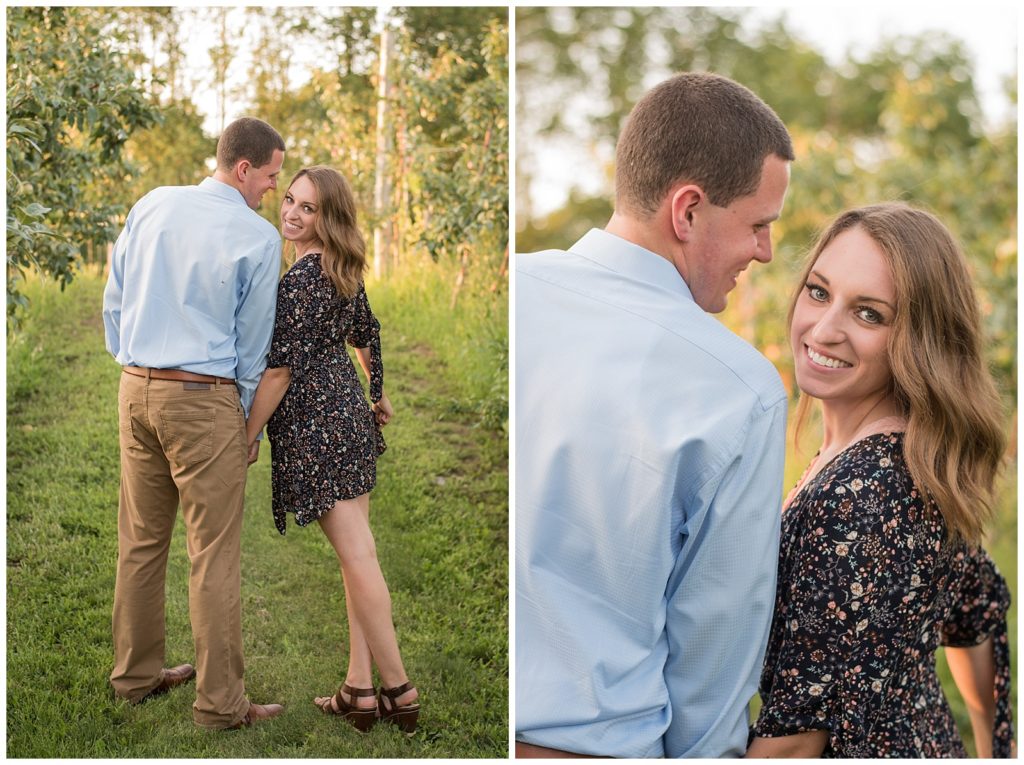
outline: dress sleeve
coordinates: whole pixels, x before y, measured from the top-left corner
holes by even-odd
[[[909,514],[924,512],[919,499],[913,511],[894,498],[891,484],[900,478],[859,463],[837,469],[800,503],[810,503],[788,556],[797,556],[785,564],[785,579],[779,579],[779,605],[773,637],[782,644],[768,649],[774,663],[765,665],[761,689],[770,688],[753,731],[756,736],[777,737],[815,730],[828,730],[832,751],[856,752],[866,740],[871,726],[869,709],[876,709],[896,673],[908,641],[903,631],[919,608],[918,589],[926,585],[927,573],[934,565],[935,543],[928,534],[921,538],[921,525],[907,521]]]
[[[383,370],[380,339],[380,324],[372,312],[363,285],[353,299],[354,303],[354,313],[352,326],[348,334],[347,341],[353,348],[370,348],[370,400],[375,403],[380,400],[383,394]]]
[[[300,289],[293,271],[286,273],[279,283],[277,297],[275,321],[267,367],[290,367],[294,376],[302,367],[302,360],[304,353],[304,334],[306,309],[304,301],[300,299],[304,291]]]
[[[1007,758],[1012,756],[1011,748],[1014,736],[1010,700],[1010,659],[1007,626],[1007,614],[1010,604],[1010,595],[1007,583],[990,557],[981,547],[961,552],[957,561],[961,565],[959,590],[941,630],[941,645],[953,647],[968,647],[980,644],[988,637],[992,638],[995,672],[996,713],[993,734],[993,757]]]

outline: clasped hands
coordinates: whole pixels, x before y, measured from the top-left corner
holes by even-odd
[[[378,402],[371,404],[371,409],[378,425],[382,427],[386,426],[390,421],[394,414],[392,405],[386,394],[382,394]],[[248,444],[247,465],[253,465],[258,459],[260,444],[260,440],[256,438]]]

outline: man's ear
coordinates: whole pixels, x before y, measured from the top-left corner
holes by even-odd
[[[683,243],[689,241],[693,232],[694,213],[706,200],[705,194],[701,188],[693,184],[687,184],[677,188],[671,195],[670,204],[671,221],[676,238]]]
[[[245,181],[248,171],[252,168],[252,163],[246,159],[241,159],[236,165],[234,170],[237,180],[241,182]]]

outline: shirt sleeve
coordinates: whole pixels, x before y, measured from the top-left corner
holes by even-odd
[[[133,217],[129,212],[124,228],[118,237],[112,249],[110,271],[104,292],[102,313],[104,326],[106,349],[116,358],[120,350],[120,332],[123,295],[124,261],[126,244]]]
[[[1011,600],[1007,583],[986,551],[980,547],[959,553],[957,562],[960,566],[959,587],[955,600],[941,629],[941,645],[956,647],[976,646],[991,636],[995,669],[996,712],[993,733],[993,757],[1006,758],[1012,756],[1013,729],[1010,692],[1011,679],[1009,646],[1007,626],[1007,614]]]
[[[236,315],[236,376],[242,405],[247,417],[251,406],[259,380],[267,364],[267,357],[273,332],[278,278],[280,269],[281,246],[279,239],[269,240],[257,259],[248,283],[241,286],[242,295]]]
[[[729,451],[728,464],[716,466],[713,477],[699,489],[680,530],[683,544],[668,584],[666,626],[669,652],[665,667],[665,683],[668,690],[671,719],[664,738],[666,757],[742,757],[746,747],[750,700],[756,692],[772,616],[776,580],[785,442],[786,402],[783,397],[774,407],[751,415],[747,427]]]
[[[871,726],[869,710],[877,708],[897,672],[910,639],[904,626],[915,623],[913,615],[921,608],[916,596],[934,567],[938,538],[920,539],[906,520],[924,511],[919,497],[911,507],[893,500],[887,481],[899,481],[900,477],[879,478],[866,463],[856,463],[831,475],[804,501],[813,503],[791,554],[798,557],[797,573],[779,582],[779,608],[775,618],[783,623],[774,634],[782,636],[774,664],[763,668],[769,691],[753,730],[756,736],[777,737],[815,730],[827,730],[833,751],[853,752],[867,740]]]
[[[381,355],[380,332],[380,325],[371,310],[364,286],[361,285],[359,290],[354,299],[354,314],[353,323],[347,338],[348,343],[355,348],[370,348],[370,375],[369,388],[371,401],[375,403],[380,400],[383,394],[383,368]]]

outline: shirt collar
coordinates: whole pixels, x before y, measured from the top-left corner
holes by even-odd
[[[663,257],[645,248],[604,230],[594,228],[569,248],[571,252],[609,270],[636,278],[663,289],[675,292],[689,300],[693,300],[691,291],[673,264]]]
[[[225,200],[238,202],[248,207],[247,203],[239,190],[212,177],[206,177],[199,185],[200,187],[225,199]]]

